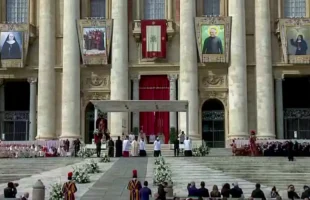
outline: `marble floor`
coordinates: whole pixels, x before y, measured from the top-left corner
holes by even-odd
[[[68,172],[73,171],[73,167],[79,166],[89,162],[90,159],[70,158],[46,158],[4,159],[0,159],[1,164],[0,167],[0,200],[3,196],[3,190],[6,186],[8,181],[11,181],[19,183],[18,192],[18,196],[22,195],[25,191],[30,193],[30,198],[31,200],[32,187],[35,182],[39,179],[44,183],[46,188],[45,195],[46,200],[49,198],[49,193],[51,188],[51,184],[56,182],[60,182],[62,183],[66,181]],[[99,163],[99,165],[101,172],[97,174],[91,174],[90,178],[91,182],[87,184],[78,184],[77,187],[78,191],[76,194],[77,200],[87,192],[89,188],[93,186],[93,185],[106,171],[110,169],[117,159],[112,159],[110,163]],[[93,159],[96,160],[97,158]]]
[[[230,157],[214,157],[184,158],[165,157],[166,161],[170,166],[173,172],[172,178],[174,183],[174,193],[180,196],[186,196],[187,194],[186,187],[189,182],[195,181],[198,187],[201,181],[205,181],[206,185],[209,190],[212,190],[213,185],[218,185],[221,189],[222,184],[238,182],[239,186],[244,190],[245,197],[249,197],[256,183],[260,183],[267,197],[272,187],[276,186],[283,198],[286,196],[287,186],[291,184],[295,185],[297,192],[301,192],[303,185],[309,184],[310,173],[308,169],[310,165],[310,158],[297,158],[297,162],[288,162],[286,158],[247,157]],[[149,158],[146,179],[152,183],[154,163],[154,158]],[[153,185],[153,190],[157,190],[156,189]]]

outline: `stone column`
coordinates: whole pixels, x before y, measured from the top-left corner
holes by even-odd
[[[136,77],[132,77],[133,83],[133,98],[131,99],[135,100],[139,100],[139,84],[140,76],[134,76]],[[139,119],[140,115],[139,116],[140,112],[133,112],[133,131],[134,129],[134,128],[138,128],[138,131],[140,131],[140,123]]]
[[[198,101],[198,77],[197,54],[195,27],[194,19],[196,16],[196,6],[195,1],[191,0],[180,0],[180,64],[180,72],[179,76],[180,82],[180,100],[185,100],[189,101],[189,122],[188,126],[189,133],[186,133],[193,139],[199,139],[200,137],[198,129]],[[186,132],[186,113],[180,113],[180,117],[179,126],[181,130]]]
[[[29,12],[30,10],[29,17],[29,23],[33,25],[36,25],[36,0],[30,0],[29,3],[29,9],[30,7]]]
[[[29,116],[29,139],[30,141],[34,141],[36,137],[37,117],[37,78],[28,78],[28,82],[30,83],[30,95]]]
[[[230,65],[228,69],[229,95],[229,138],[247,138],[249,134],[248,135],[247,102],[247,76],[246,53],[246,43],[245,20],[245,7],[244,0],[229,0],[229,16],[231,16],[233,21],[231,31],[231,45],[233,48],[231,54]]]
[[[37,135],[36,139],[53,139],[56,137],[55,132],[55,112],[56,108],[55,89],[55,61],[56,57],[55,52],[56,51],[55,46],[56,41],[55,34],[55,1],[45,0],[40,0],[39,23],[40,30],[39,39],[39,63],[38,86],[38,100]]]
[[[284,139],[284,122],[283,105],[283,92],[282,85],[283,81],[282,78],[279,78],[275,80],[276,86],[276,117],[277,139]]]
[[[168,75],[168,78],[170,82],[170,100],[177,100],[176,93],[176,87],[177,75],[175,74],[170,74],[172,75]],[[170,128],[175,128],[176,132],[177,130],[177,113],[175,112],[170,112]]]
[[[141,16],[141,5],[140,0],[136,0],[136,20],[140,20]]]
[[[98,117],[98,113],[99,115],[98,110],[99,109],[95,107],[94,112],[94,130],[96,130],[96,124]]]
[[[112,60],[111,75],[111,100],[128,100],[128,19],[128,1],[120,0],[112,0],[112,19],[114,20],[113,24],[112,55],[111,62]],[[128,113],[117,113],[113,112],[115,113],[111,113],[111,136],[114,137],[121,136],[123,131],[128,132]],[[127,127],[122,127],[122,124],[126,126]]]
[[[64,0],[64,10],[65,10],[63,18],[63,55],[62,94],[62,129],[61,138],[80,138],[80,57],[78,36],[77,29],[77,22],[80,18],[80,0]]]
[[[166,0],[167,4],[167,18],[168,20],[172,20],[173,19],[172,15],[173,17],[173,1],[171,0]]]
[[[269,0],[255,0],[255,30],[256,64],[256,92],[257,114],[257,138],[275,138],[275,130],[274,109],[273,72],[272,63],[271,40],[270,8],[269,4],[270,4]]]

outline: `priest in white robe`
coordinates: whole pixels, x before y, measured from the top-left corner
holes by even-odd
[[[129,155],[131,144],[129,140],[129,138],[127,135],[126,137],[123,141],[123,157],[129,157]]]
[[[161,143],[159,138],[157,136],[157,138],[154,143],[154,157],[159,157],[161,154]]]
[[[139,143],[137,142],[137,138],[136,138],[132,141],[131,146],[131,156],[135,157],[139,155]]]
[[[193,156],[192,155],[192,146],[191,141],[187,136],[186,139],[184,141],[184,156],[189,157]]]
[[[139,153],[140,157],[145,157],[146,156],[145,145],[144,138],[142,138],[139,143]]]

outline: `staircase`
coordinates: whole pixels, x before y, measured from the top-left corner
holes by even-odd
[[[232,156],[231,149],[229,148],[210,148],[209,155],[207,156],[217,157]],[[162,144],[161,147],[161,152],[162,156],[167,157],[173,157],[174,155],[173,147],[169,144]],[[154,149],[154,145],[152,144],[146,144],[145,149],[146,147],[146,152],[148,157],[152,157],[153,155]],[[89,144],[85,146],[87,147],[85,148],[92,149],[96,149],[96,148],[95,144]],[[108,150],[107,149],[103,149],[102,152],[103,153],[107,154],[108,152]],[[104,148],[105,148],[105,146],[101,147]],[[181,154],[180,156],[182,156]]]

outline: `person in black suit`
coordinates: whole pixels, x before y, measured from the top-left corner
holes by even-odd
[[[175,158],[177,156],[179,156],[179,139],[177,138],[174,142],[174,154]]]
[[[209,192],[207,188],[205,188],[205,183],[203,180],[200,184],[201,188],[198,189],[199,198],[200,197],[209,197]]]
[[[293,146],[294,148],[294,145],[292,141],[289,141],[288,146],[288,160],[290,161],[294,161],[294,151],[292,150],[294,150]]]
[[[13,182],[8,182],[8,187],[4,189],[4,198],[16,198],[17,191],[16,186],[17,188],[18,184],[14,184]]]

